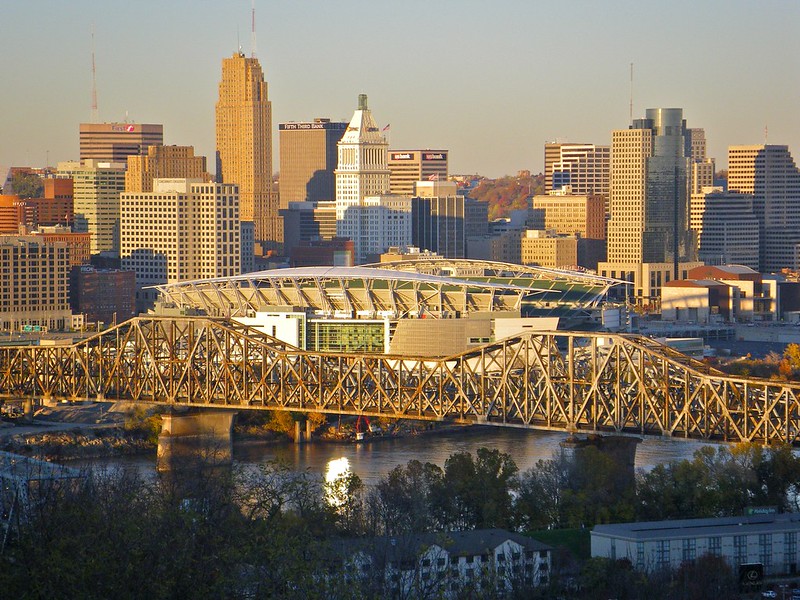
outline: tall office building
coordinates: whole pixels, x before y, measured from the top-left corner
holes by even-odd
[[[608,261],[597,266],[601,273],[633,282],[633,294],[637,303],[657,305],[662,285],[671,280],[685,278],[688,269],[697,265],[694,235],[689,226],[690,154],[687,150],[687,131],[681,108],[648,109],[645,118],[634,120],[630,129],[613,131],[608,234]]]
[[[73,191],[74,231],[80,233],[91,233],[91,254],[108,253],[115,256],[119,256],[120,193],[124,191],[125,177],[125,163],[103,162],[90,159],[81,163],[73,162],[64,162],[58,163],[59,176],[73,177]]]
[[[416,185],[416,196],[412,198],[412,244],[422,250],[428,250],[446,258],[465,258],[465,236],[464,232],[465,220],[464,208],[465,196],[457,194],[457,185],[453,182],[421,181]]]
[[[388,194],[390,187],[390,173],[387,162],[388,144],[377,125],[368,107],[367,94],[360,94],[358,98],[358,106],[345,132],[337,146],[337,167],[335,171],[337,214],[337,220],[341,219],[346,207],[360,204],[363,198]]]
[[[219,99],[216,105],[216,145],[217,149],[216,174],[217,182],[239,184],[241,221],[253,221],[255,225],[255,240],[270,250],[279,250],[283,240],[282,224],[278,212],[278,200],[272,184],[272,162],[271,103],[268,98],[268,87],[258,60],[254,58],[248,58],[240,51],[222,60],[222,75],[219,87]]]
[[[79,129],[80,161],[89,159],[106,162],[125,162],[128,156],[133,156],[145,153],[150,146],[163,144],[163,124],[110,123],[81,123]]]
[[[610,169],[610,158],[611,150],[610,146],[603,145],[576,143],[545,143],[545,192],[561,190],[565,186],[570,185],[573,194],[580,195],[599,195],[607,199],[609,195]]]
[[[0,240],[0,288],[3,292],[0,296],[0,331],[19,331],[23,325],[34,325],[61,330],[71,327],[71,313],[69,305],[68,279],[69,275],[69,246],[59,242],[46,242],[39,237],[29,236],[1,235]]]
[[[337,164],[337,145],[348,126],[348,122],[333,122],[329,119],[318,118],[311,122],[279,123],[280,165],[280,209],[287,209],[290,202],[304,202],[333,201],[335,197],[335,171]]]
[[[388,144],[377,125],[368,107],[366,94],[360,94],[358,105],[344,135],[338,144],[338,159],[336,172],[336,204],[337,236],[353,240],[355,263],[361,263],[384,252],[391,246],[406,246],[411,244],[411,199],[407,197],[389,195],[390,172],[387,165]]]
[[[233,184],[208,183],[197,179],[176,178],[172,179],[154,179],[152,192],[126,192],[121,194],[121,253],[122,269],[136,271],[137,307],[142,310],[155,299],[154,290],[143,290],[144,287],[163,283],[239,275],[241,271],[241,238],[237,187]]]
[[[690,227],[697,233],[698,243],[698,259],[709,265],[720,265],[733,264],[742,265],[758,270],[760,241],[759,222],[753,210],[753,195],[734,192],[726,192],[720,187],[705,187],[698,193],[693,193],[691,197],[690,214]]]
[[[786,145],[751,145],[747,146],[730,146],[728,157],[728,190],[753,195],[753,210],[759,222],[761,244],[759,265],[762,272],[775,272],[785,268],[800,269],[800,173]]]
[[[195,156],[193,146],[150,146],[145,154],[128,157],[125,179],[125,192],[151,192],[154,178],[189,178],[210,181],[210,176],[207,172],[205,156]]]
[[[415,186],[418,181],[446,182],[448,177],[448,150],[393,150],[389,153],[388,166],[390,173],[390,193],[398,195],[411,196],[415,194]]]

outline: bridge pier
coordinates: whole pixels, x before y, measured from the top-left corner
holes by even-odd
[[[301,426],[299,421],[295,421],[294,426],[294,443],[299,444],[305,442],[310,442],[312,435],[312,425],[310,420],[306,419],[305,424],[305,434],[303,435],[301,431]]]
[[[643,439],[632,436],[608,436],[593,434],[581,439],[573,434],[561,443],[561,447],[568,453],[577,460],[581,460],[585,455],[586,450],[590,448],[598,451],[603,455],[610,457],[619,468],[618,472],[621,478],[620,484],[635,486],[635,465],[636,447]]]
[[[232,459],[232,439],[231,435],[234,413],[226,411],[209,411],[189,414],[166,414],[162,416],[162,429],[158,439],[157,462],[157,470],[164,471],[197,465],[214,466],[229,464]]]

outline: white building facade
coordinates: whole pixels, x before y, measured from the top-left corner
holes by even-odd
[[[591,556],[615,559],[628,559],[636,569],[650,572],[661,569],[676,569],[684,562],[693,561],[706,553],[724,558],[735,571],[743,565],[763,565],[763,575],[796,574],[799,559],[797,541],[800,530],[800,514],[789,513],[717,518],[597,525],[591,533]]]
[[[354,259],[357,264],[365,262],[368,257],[382,253],[390,247],[411,244],[411,202],[409,198],[389,195],[390,183],[390,171],[388,167],[388,143],[376,123],[367,104],[367,96],[361,93],[358,106],[338,146],[338,165],[335,172],[336,182],[336,206],[337,236],[351,239],[354,243]]]

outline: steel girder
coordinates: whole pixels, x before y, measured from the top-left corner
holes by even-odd
[[[70,346],[0,347],[0,395],[73,399],[85,398],[246,409],[287,410],[493,424],[555,430],[667,436],[710,440],[800,443],[800,385],[777,381],[729,377],[647,338],[621,335],[560,332],[526,333],[440,359],[404,356],[315,353],[303,351],[238,323],[202,317],[186,318],[140,317]]]

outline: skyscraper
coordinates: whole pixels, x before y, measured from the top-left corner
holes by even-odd
[[[66,162],[58,164],[59,175],[73,177],[74,232],[91,232],[91,254],[105,252],[118,256],[120,248],[119,230],[120,222],[120,193],[124,191],[125,173],[125,163],[101,162],[89,159],[82,163]]]
[[[317,201],[333,201],[335,197],[335,171],[337,164],[337,144],[348,126],[348,122],[334,122],[324,118],[318,118],[311,122],[280,123],[279,128],[280,160],[280,209],[287,209],[290,202]]]
[[[122,268],[136,272],[137,308],[145,310],[158,293],[153,290],[142,290],[144,286],[196,279],[236,276],[240,274],[241,245],[237,190],[234,184],[207,183],[200,179],[154,179],[152,192],[125,192],[120,195],[121,214],[121,254]]]
[[[573,194],[582,195],[599,195],[607,199],[609,194],[610,166],[610,146],[602,145],[575,143],[545,143],[545,192],[560,190],[565,186],[569,185]]]
[[[344,135],[338,144],[338,163],[336,171],[336,204],[337,236],[352,239],[356,263],[361,263],[393,246],[402,246],[411,244],[411,201],[409,197],[393,196],[389,195],[390,172],[387,165],[388,143],[377,126],[367,104],[367,96],[361,93],[358,100],[358,105]]]
[[[358,107],[338,145],[338,153],[337,168],[335,172],[336,184],[337,219],[341,219],[347,207],[360,204],[363,198],[388,194],[390,187],[390,172],[387,159],[388,143],[377,126],[369,108],[366,94],[360,94],[358,98]]]
[[[408,196],[414,195],[416,182],[422,181],[446,182],[448,177],[448,150],[394,150],[389,153],[388,166],[390,173],[390,193]]]
[[[800,269],[800,173],[786,145],[752,145],[748,146],[733,146],[729,147],[728,190],[753,195],[753,211],[759,221],[761,246],[759,263],[761,272],[774,272],[785,268]]]
[[[216,143],[217,149],[216,174],[218,182],[238,184],[240,197],[240,215],[242,221],[253,221],[255,225],[255,239],[271,250],[279,250],[283,240],[281,221],[278,212],[278,202],[272,186],[271,103],[268,98],[268,89],[260,64],[256,58],[248,58],[240,51],[222,60],[222,75],[219,87],[219,99],[216,105]]]
[[[608,262],[597,266],[603,274],[631,281],[636,302],[642,304],[657,303],[662,285],[671,280],[684,278],[687,270],[697,264],[694,236],[689,227],[689,202],[691,146],[681,108],[648,109],[644,119],[636,119],[628,130],[617,130],[612,133],[612,154],[609,208],[611,217],[608,226]]]
[[[440,181],[422,181],[416,185],[416,195],[412,200],[412,243],[422,250],[428,250],[448,258],[465,258],[464,209],[465,196],[457,194],[457,187],[454,182]]]
[[[125,162],[128,156],[144,154],[151,145],[163,145],[163,124],[109,123],[81,123],[79,127],[80,160],[92,159],[97,161],[118,162]]]

